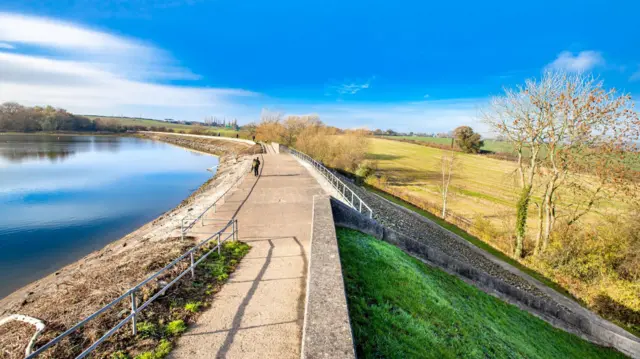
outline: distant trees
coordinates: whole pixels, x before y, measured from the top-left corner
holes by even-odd
[[[259,140],[276,142],[294,147],[299,150],[332,167],[350,170],[355,170],[364,159],[368,146],[368,137],[372,132],[367,130],[343,130],[323,124],[318,115],[288,116],[285,119],[282,113],[266,110],[262,110],[262,121],[256,126],[256,136]]]
[[[457,146],[465,153],[479,153],[481,148],[484,144],[479,134],[474,132],[472,128],[468,126],[461,126],[456,128],[453,132],[453,137]]]
[[[594,208],[596,204],[610,196],[623,192],[627,199],[634,194],[638,182],[633,180],[633,162],[638,156],[636,143],[640,137],[640,121],[628,94],[618,94],[615,89],[604,89],[603,84],[589,76],[546,72],[540,81],[533,79],[514,90],[506,90],[505,96],[493,99],[490,112],[484,115],[485,121],[494,131],[512,144],[517,157],[517,171],[521,190],[517,206],[514,253],[516,257],[523,257],[523,243],[527,229],[528,208],[536,185],[541,188],[542,198],[538,204],[539,228],[535,238],[534,253],[545,251],[558,216],[562,216],[569,227]],[[563,211],[558,211],[562,194],[570,199],[562,202]]]
[[[88,118],[71,114],[62,109],[57,109],[50,106],[44,107],[27,107],[14,103],[11,102],[0,105],[0,131],[27,132],[50,131],[96,131],[96,124]]]

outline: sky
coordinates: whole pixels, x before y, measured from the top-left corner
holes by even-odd
[[[610,86],[632,94],[636,99],[640,93],[640,26],[636,26],[640,3],[632,1],[471,1],[465,0],[436,2],[422,1],[329,0],[317,1],[146,0],[108,1],[82,0],[0,0],[0,102],[15,101],[25,105],[53,105],[77,113],[200,121],[209,116],[236,118],[242,124],[259,120],[262,108],[289,114],[317,113],[325,123],[344,128],[364,127],[420,132],[446,132],[460,125],[470,125],[482,133],[487,130],[478,118],[492,96],[502,95],[504,87],[514,87],[528,78],[540,77],[545,70],[592,73]]]

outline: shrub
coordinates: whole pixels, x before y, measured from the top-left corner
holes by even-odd
[[[370,176],[374,174],[377,168],[377,164],[374,162],[369,160],[365,160],[359,164],[355,172],[356,176],[363,180]]]
[[[176,321],[172,321],[166,325],[165,330],[166,335],[171,336],[176,336],[186,331],[187,327],[184,321],[182,320],[174,320]]]
[[[184,309],[192,313],[197,313],[202,305],[202,302],[189,302],[185,305]]]

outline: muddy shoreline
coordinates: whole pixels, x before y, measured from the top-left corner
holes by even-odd
[[[217,173],[177,206],[129,234],[39,280],[33,282],[17,290],[0,300],[0,318],[13,314],[27,315],[44,321],[47,327],[35,347],[43,344],[65,329],[86,317],[146,277],[155,270],[178,256],[194,243],[191,239],[180,241],[180,220],[189,213],[200,213],[233,185],[235,181],[249,171],[251,154],[257,151],[257,147],[247,144],[212,138],[190,138],[179,136],[164,136],[160,134],[144,134],[139,137],[165,142],[185,148],[219,156],[220,162]],[[0,327],[0,358],[23,358],[25,346],[35,329],[25,324],[16,323]],[[88,325],[83,330],[84,341],[97,337],[101,331],[100,322]],[[40,357],[60,357],[50,350]],[[59,346],[80,344],[63,341]]]

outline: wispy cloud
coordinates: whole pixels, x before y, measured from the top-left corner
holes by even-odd
[[[605,61],[600,52],[594,51],[582,51],[575,55],[571,52],[567,51],[562,51],[553,62],[547,65],[546,69],[557,70],[562,70],[570,72],[584,72],[589,71],[596,67],[605,65]]]
[[[0,49],[14,49],[15,47],[15,46],[8,43],[0,42]]]
[[[639,66],[637,71],[633,73],[629,79],[629,81],[639,81],[640,79],[640,66]]]
[[[360,81],[346,80],[341,83],[336,85],[329,85],[328,87],[330,91],[327,92],[331,93],[336,93],[339,95],[354,95],[359,92],[366,89],[370,88],[372,81],[376,78],[373,76],[364,81]]]
[[[77,25],[40,17],[31,17],[8,13],[0,13],[0,43],[19,50],[10,52],[1,50],[9,47],[0,47],[0,102],[15,101],[25,104],[50,104],[81,113],[121,114],[126,113],[156,117],[160,116],[195,119],[199,119],[208,114],[232,110],[236,104],[236,97],[257,96],[254,92],[238,89],[208,88],[193,86],[176,86],[165,83],[174,80],[198,80],[199,76],[182,67],[166,52],[142,41],[118,36]]]

